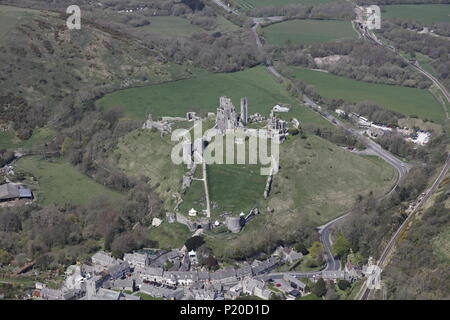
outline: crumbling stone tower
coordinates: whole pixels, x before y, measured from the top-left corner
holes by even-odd
[[[248,121],[248,99],[245,97],[241,99],[241,111],[240,120],[243,125],[247,125]]]

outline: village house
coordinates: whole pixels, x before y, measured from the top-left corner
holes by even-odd
[[[293,276],[289,274],[285,274],[282,279],[289,283],[289,285],[293,288],[297,290],[302,294],[304,294],[306,289],[306,284],[299,280]]]
[[[121,263],[113,265],[109,267],[108,267],[107,271],[110,276],[113,280],[116,279],[118,279],[124,277],[126,273],[130,272],[130,264],[129,266],[128,262],[121,262]]]
[[[147,267],[145,267],[140,273],[139,275],[142,280],[150,281],[153,282],[157,282],[159,283],[163,281],[163,268]]]
[[[176,284],[184,286],[188,286],[198,281],[198,276],[197,272],[192,271],[190,272],[179,271],[171,273],[174,274],[176,278]]]
[[[0,185],[0,202],[13,201],[13,200],[24,199],[32,199],[33,197],[31,190],[24,187],[24,186],[17,184],[10,183],[6,184]]]
[[[279,246],[275,251],[273,255],[273,256],[278,257],[281,259],[285,262],[291,264],[298,261],[303,258],[303,254],[295,251],[294,249],[290,248],[286,248],[282,246]]]
[[[202,283],[209,283],[210,281],[210,273],[205,271],[198,271],[198,281]]]
[[[117,279],[112,282],[111,288],[115,290],[124,290],[133,292],[135,288],[135,285],[134,280],[130,279]]]
[[[271,295],[271,291],[266,288],[265,283],[264,281],[255,279],[250,277],[246,277],[241,281],[242,287],[242,291],[244,294],[253,295],[258,297],[262,299],[268,300],[269,299]]]
[[[112,257],[107,253],[103,251],[99,251],[92,256],[91,260],[93,264],[97,265],[104,266],[104,267],[112,265],[116,263],[116,259]]]
[[[163,273],[162,282],[163,283],[172,286],[176,286],[177,284],[177,277],[175,272],[173,271],[167,271]]]
[[[278,260],[274,257],[272,257],[264,261],[260,261],[256,260],[252,263],[252,270],[254,275],[258,275],[267,272],[274,269],[278,264]]]
[[[160,298],[171,299],[180,300],[184,295],[184,291],[181,289],[173,289],[161,286],[157,286],[143,283],[140,287],[140,292],[147,294],[153,297]]]
[[[252,268],[249,266],[243,266],[243,267],[236,269],[236,276],[241,279],[245,277],[251,276],[253,275]]]
[[[138,253],[134,253],[130,254],[126,253],[124,256],[124,261],[128,262],[131,267],[136,268],[144,268],[149,265],[150,260],[147,254]]]
[[[78,289],[78,290],[82,289],[82,284],[84,283],[85,279],[85,278],[81,270],[80,266],[76,265],[72,265],[67,268],[65,273],[66,275],[65,283],[65,287],[69,289]]]
[[[228,268],[226,269],[222,269],[210,274],[210,279],[211,283],[230,283],[237,282],[238,280],[236,276],[236,272],[234,268]]]

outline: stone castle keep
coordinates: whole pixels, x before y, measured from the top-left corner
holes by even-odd
[[[247,98],[241,98],[241,113],[239,114],[237,113],[233,104],[229,98],[224,96],[220,98],[220,103],[219,108],[217,108],[216,122],[215,127],[217,129],[223,134],[225,134],[226,130],[230,129],[243,128],[248,122],[248,102]]]

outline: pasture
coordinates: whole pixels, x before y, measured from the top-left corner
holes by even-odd
[[[12,130],[0,131],[0,149],[35,149],[39,150],[47,142],[54,138],[55,133],[52,129],[44,127],[44,128],[35,129],[32,135],[29,139],[25,140],[21,140],[17,138]]]
[[[294,4],[312,4],[332,2],[336,0],[234,0],[235,5],[245,10],[250,9],[257,7],[274,6],[280,6]]]
[[[121,194],[110,189],[96,182],[92,179],[78,171],[75,167],[64,161],[59,159],[50,161],[44,160],[39,157],[34,156],[22,158],[16,162],[16,169],[21,172],[32,175],[35,179],[30,179],[26,182],[32,189],[38,203],[43,205],[56,204],[84,204],[99,195],[107,195],[114,198],[121,197]]]
[[[272,45],[281,46],[285,45],[289,42],[293,44],[305,43],[304,44],[323,42],[328,42],[358,38],[349,21],[321,20],[292,20],[289,21],[273,24],[267,27],[263,28],[264,38],[267,44]]]
[[[302,80],[306,83],[315,86],[318,93],[326,98],[342,99],[349,102],[368,101],[372,101],[390,110],[396,111],[408,116],[415,115],[424,120],[432,120],[437,123],[442,123],[444,118],[443,107],[429,91],[420,89],[389,85],[368,83],[326,73],[295,67],[290,68],[291,76]]]
[[[166,36],[188,36],[194,33],[204,31],[201,28],[190,23],[189,20],[178,17],[172,16],[156,16],[150,18],[150,24],[139,28],[139,29],[150,33],[154,33]]]
[[[382,18],[398,18],[410,20],[414,20],[421,23],[427,24],[431,24],[439,22],[450,22],[450,4],[430,4],[408,5],[388,5],[382,7]]]
[[[223,73],[215,74],[203,71],[195,71],[191,79],[183,80],[157,85],[121,90],[104,96],[96,102],[97,107],[104,109],[122,105],[126,117],[134,119],[146,120],[148,113],[152,113],[154,119],[163,116],[177,116],[184,117],[188,111],[196,111],[204,115],[208,112],[216,112],[220,96],[227,96],[231,98],[235,107],[239,108],[241,97],[248,97],[249,105],[249,114],[258,113],[268,116],[272,107],[279,103],[290,104],[303,122],[310,122],[327,123],[320,116],[301,104],[285,90],[283,86],[279,83],[262,67],[256,67],[251,69],[234,73]]]

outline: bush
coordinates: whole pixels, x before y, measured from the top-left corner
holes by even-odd
[[[194,250],[195,251],[201,246],[205,243],[203,237],[199,236],[195,236],[186,240],[185,245],[188,251]]]
[[[321,278],[319,278],[317,282],[314,285],[311,291],[316,295],[320,297],[324,296],[326,294],[327,290],[326,284],[324,280]]]
[[[344,291],[348,289],[349,287],[350,289],[351,283],[349,281],[345,280],[338,280],[337,284],[339,289]]]

